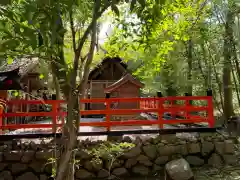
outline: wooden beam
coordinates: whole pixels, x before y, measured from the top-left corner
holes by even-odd
[[[109,131],[89,132],[80,132],[79,131],[78,136],[99,136],[103,135],[114,136],[124,135],[129,134],[129,135],[136,134],[173,134],[185,132],[189,132],[208,133],[214,133],[223,128],[180,128],[178,129],[170,129],[150,130],[135,130],[115,131]],[[9,135],[0,135],[0,141],[7,141],[15,139],[27,139],[46,138],[55,137],[60,138],[62,137],[62,133],[37,133],[35,134],[29,134]]]
[[[114,64],[116,65],[119,70],[120,68],[120,71],[124,72],[121,74],[125,74],[127,71],[128,73],[127,69],[124,68],[121,64],[117,62],[117,63]]]
[[[93,74],[92,79],[96,78],[100,73],[101,72],[110,64],[108,63],[104,63],[106,64],[101,65],[95,73]]]

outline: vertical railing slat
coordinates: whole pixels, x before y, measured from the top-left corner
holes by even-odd
[[[52,105],[52,132],[55,133],[56,133],[57,125],[58,110],[59,105],[57,101],[55,102],[53,102]]]
[[[107,131],[110,131],[110,109],[111,111],[110,105],[110,101],[108,100],[110,97],[110,93],[106,93],[106,102],[105,100],[106,106],[106,121]]]
[[[158,109],[158,113],[157,111],[158,117],[159,129],[163,129],[163,123],[164,125],[163,121],[163,118],[162,118],[164,110],[163,112],[163,102],[161,98],[162,97],[162,93],[161,92],[157,92],[157,99]]]
[[[210,128],[213,128],[214,126],[214,112],[213,114],[214,109],[212,95],[212,90],[209,89],[207,92],[208,100],[208,114],[207,112],[208,116],[208,124]]]

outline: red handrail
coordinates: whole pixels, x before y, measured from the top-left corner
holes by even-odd
[[[106,122],[81,122],[79,126],[102,126],[107,128],[107,130],[110,130],[111,126],[128,125],[159,125],[159,128],[163,128],[164,124],[190,123],[208,122],[209,127],[214,127],[213,106],[212,96],[186,96],[182,97],[169,97],[133,98],[115,98],[103,99],[105,98],[97,99],[81,99],[80,103],[106,103],[106,109],[102,110],[80,110],[81,115],[87,115],[106,114]],[[66,102],[63,100],[48,100],[44,101],[34,100],[12,100],[7,102],[7,105],[32,104],[47,104],[52,105],[52,112],[30,112],[2,113],[2,117],[8,118],[9,117],[41,116],[52,117],[52,124],[0,124],[0,129],[11,129],[34,128],[51,128],[56,132],[56,127],[60,127],[64,124],[59,124],[57,121],[57,117],[59,116],[63,117],[67,115],[67,112],[60,112],[59,110],[60,104],[64,104]],[[158,116],[158,120],[138,120],[116,121],[110,121],[111,115],[118,115],[133,114],[142,113],[155,112]],[[111,109],[110,105],[114,102],[126,102],[138,102],[141,107],[138,109]],[[170,112],[177,115],[179,111],[184,111],[186,115],[185,119],[178,120],[174,119],[170,120],[164,120],[162,117],[163,113]],[[208,102],[208,106],[194,106],[187,103],[191,100],[204,100]],[[207,117],[195,116],[190,115],[191,111],[207,111]],[[166,101],[176,101],[181,100],[185,101],[185,105],[167,105],[163,103]],[[1,117],[1,111],[0,114]]]

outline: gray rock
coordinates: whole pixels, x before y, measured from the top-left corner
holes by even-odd
[[[76,157],[77,159],[88,160],[92,158],[92,156],[90,154],[83,150],[78,150],[76,153]]]
[[[3,152],[0,152],[0,162],[4,161],[3,160]]]
[[[223,153],[224,155],[224,142],[216,142],[214,143],[215,147],[215,150],[217,153],[222,155]]]
[[[141,164],[145,165],[146,166],[152,166],[153,163],[148,159],[148,157],[141,154],[141,156],[140,154],[137,158],[137,161]]]
[[[102,170],[98,171],[97,177],[100,178],[106,178],[110,176],[108,175],[110,175],[108,171],[104,169],[100,169]]]
[[[161,135],[161,139],[167,142],[176,142],[177,138],[175,134],[167,134],[165,135]]]
[[[208,156],[214,149],[214,144],[212,142],[204,141],[202,143],[202,147],[201,152],[203,156]]]
[[[9,164],[4,163],[0,163],[0,172],[4,170],[8,165]]]
[[[191,154],[200,153],[201,151],[200,143],[191,143],[189,144],[188,145],[188,152]]]
[[[128,174],[128,173],[127,169],[122,167],[123,168],[117,168],[113,170],[112,174],[118,177],[124,176]]]
[[[52,174],[53,169],[54,165],[55,164],[49,163],[45,163],[43,169],[44,169],[44,173],[45,172],[48,174]]]
[[[21,161],[24,163],[28,163],[33,160],[35,155],[35,151],[25,151],[22,157]]]
[[[86,161],[84,164],[84,168],[88,170],[89,171],[98,171],[103,168],[103,163],[101,159],[94,159],[90,161]]]
[[[223,162],[221,157],[219,157],[221,156],[215,153],[211,154],[213,155],[208,159],[208,164],[214,167],[218,167],[223,165]]]
[[[232,140],[225,140],[224,143],[224,152],[227,154],[234,154],[235,150],[235,146]]]
[[[163,169],[164,168],[158,165],[154,164],[152,170],[153,172],[157,172]]]
[[[123,137],[121,136],[108,136],[107,139],[107,141],[117,142],[121,142],[123,139]]]
[[[175,152],[184,156],[188,154],[188,150],[186,144],[181,144],[183,145],[179,145],[175,146]]]
[[[48,180],[48,178],[45,174],[41,174],[40,176],[40,180]]]
[[[35,156],[37,160],[47,160],[53,157],[54,157],[54,151],[50,150],[47,150],[43,151],[37,151],[35,155]]]
[[[37,176],[31,172],[27,172],[23,174],[22,175],[17,177],[16,180],[39,180]]]
[[[188,156],[187,155],[186,160],[190,165],[196,166],[200,166],[204,165],[204,160],[196,156]]]
[[[149,174],[149,168],[143,165],[137,165],[132,168],[132,172],[138,175],[140,175],[145,176]]]
[[[81,179],[90,179],[95,177],[96,176],[92,173],[91,173],[84,169],[80,169],[76,170],[76,178]]]
[[[168,156],[174,154],[176,152],[175,149],[176,151],[175,146],[169,145],[164,145],[166,146],[158,147],[158,151],[160,156]]]
[[[130,168],[137,164],[137,160],[134,158],[130,159],[127,159],[125,163],[125,167],[128,168]]]
[[[31,141],[29,145],[30,149],[33,150],[37,150],[39,146],[33,141]]]
[[[2,171],[1,173],[0,171],[0,176],[1,180],[13,180],[13,178],[10,171]]]
[[[124,142],[131,143],[134,141],[130,138],[132,137],[126,136],[125,135],[122,141]]]
[[[139,145],[137,146],[141,145],[142,141],[142,139],[138,136],[137,136],[134,142],[134,144]]]
[[[44,170],[44,169],[46,162],[36,161],[32,161],[34,162],[31,162],[29,166],[33,171],[37,173],[45,171]]]
[[[181,140],[180,139],[179,144],[184,145],[188,144],[187,143],[185,140]]]
[[[141,154],[141,150],[140,146],[137,146],[133,148],[128,151],[129,152],[124,153],[124,155],[122,157],[126,159],[132,158],[137,156]]]
[[[23,154],[21,151],[11,151],[9,152],[4,152],[4,156],[6,161],[20,161]]]
[[[189,164],[188,163],[186,160],[181,158],[182,159],[174,160],[172,161],[167,163],[165,167],[165,179],[168,180],[190,180],[194,178],[194,176]]]
[[[25,164],[19,163],[15,163],[11,165],[11,171],[13,174],[17,174],[21,172],[25,172],[23,171],[27,170],[28,166]]]
[[[153,138],[153,144],[155,144],[155,145],[161,142],[161,136],[156,136],[158,137]]]
[[[223,157],[225,164],[230,165],[236,165],[237,164],[237,160],[236,156],[230,154],[227,154],[223,155]]]
[[[124,163],[124,161],[122,160],[117,159],[112,162],[112,159],[111,159],[107,161],[106,162],[106,166],[105,164],[106,168],[107,169],[109,169],[107,170],[117,168],[121,167]]]
[[[148,146],[143,146],[143,150],[146,155],[147,156],[151,159],[155,159],[157,155],[157,149],[155,145],[146,145]]]
[[[164,165],[169,161],[169,157],[167,156],[161,156],[159,157],[155,160],[155,163],[158,165]]]

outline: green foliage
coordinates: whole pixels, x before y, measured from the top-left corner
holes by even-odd
[[[99,144],[101,145],[97,147],[92,149],[92,150],[88,152],[93,155],[95,156],[93,157],[100,158],[104,157],[108,159],[110,159],[109,160],[117,157],[121,155],[127,150],[134,147],[135,145],[131,143],[125,143],[127,142],[121,143],[111,143],[107,142],[104,144]]]
[[[136,6],[130,15],[127,8],[120,10],[123,15],[116,23],[113,35],[109,39],[104,45],[104,48],[107,49],[109,57],[118,55],[126,61],[134,62],[135,66],[131,67],[135,74],[145,83],[146,87],[145,92],[148,93],[152,92],[155,96],[155,92],[160,90],[164,92],[168,92],[170,86],[177,91],[186,89],[186,77],[182,70],[187,68],[182,61],[177,61],[174,58],[186,60],[186,55],[185,44],[191,37],[189,36],[190,32],[194,32],[196,24],[202,23],[207,16],[210,8],[204,1],[200,0],[193,4],[192,1],[157,1],[145,1],[145,6]],[[167,68],[170,64],[171,69]],[[136,1],[132,1],[132,3],[136,3]],[[184,47],[184,51],[182,51],[182,47]],[[179,51],[179,46],[181,50]]]

